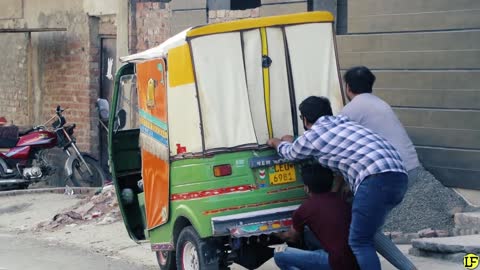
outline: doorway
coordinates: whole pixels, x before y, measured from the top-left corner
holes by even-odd
[[[117,55],[116,54],[116,36],[101,36],[100,39],[101,50],[100,51],[100,91],[99,96],[100,98],[108,100],[109,104],[111,104],[112,96],[114,85],[114,79],[116,68]],[[101,125],[99,123],[100,153],[100,161],[102,168],[108,171],[108,142],[107,135],[108,131]]]

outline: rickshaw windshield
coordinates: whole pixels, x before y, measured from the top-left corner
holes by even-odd
[[[119,128],[123,130],[132,129],[139,129],[139,122],[138,99],[136,81],[136,76],[132,74],[130,75],[125,75],[120,78],[119,85],[119,97],[116,110],[116,115],[125,114],[125,122],[124,126]]]
[[[343,101],[336,58],[332,23],[309,23],[296,25],[271,27],[249,30],[208,35],[191,39],[190,44],[192,52],[204,140],[204,150],[210,150],[250,146],[263,146],[270,137],[278,137],[288,134],[298,135],[303,133],[303,125],[299,119],[298,105],[307,97],[312,95],[329,97],[334,113],[338,113],[343,105]]]

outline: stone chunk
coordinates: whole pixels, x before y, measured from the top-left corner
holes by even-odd
[[[422,238],[435,237],[436,235],[436,234],[435,230],[434,230],[430,228],[426,229],[418,231],[418,233],[421,239]]]

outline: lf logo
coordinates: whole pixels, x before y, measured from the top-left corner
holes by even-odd
[[[464,258],[463,263],[464,261],[464,267],[467,269],[476,269],[478,266],[480,261],[480,257],[474,254],[471,253],[464,256]]]

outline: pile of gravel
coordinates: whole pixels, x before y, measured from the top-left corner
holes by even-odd
[[[454,226],[454,221],[453,217],[454,213],[462,211],[468,204],[452,189],[444,186],[430,173],[421,167],[416,173],[418,173],[416,181],[409,183],[409,188],[404,198],[402,203],[392,210],[384,226],[383,231],[417,232],[423,229],[430,228],[437,230],[447,230],[451,232]]]

